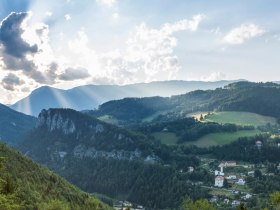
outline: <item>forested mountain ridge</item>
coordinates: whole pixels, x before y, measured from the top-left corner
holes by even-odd
[[[144,97],[161,96],[165,97],[174,95],[183,94],[198,89],[206,90],[209,89],[213,89],[227,85],[237,81],[226,81],[226,80],[214,82],[192,81],[182,81],[172,80],[170,81],[158,81],[147,83],[130,84],[121,86],[117,85],[88,85],[80,86],[67,90],[60,89],[47,86],[43,86],[33,91],[30,95],[10,106],[11,108],[24,113],[36,116],[39,114],[42,109],[55,108],[71,108],[79,111],[83,110],[96,108],[101,104],[111,100],[121,99],[127,97]]]
[[[64,177],[69,181],[86,191],[92,193],[101,193],[116,198],[128,200],[145,206],[151,209],[160,209],[175,208],[179,206],[185,197],[191,197],[195,199],[208,196],[207,190],[194,185],[191,183],[202,180],[211,181],[211,176],[204,170],[198,170],[193,174],[178,174],[179,170],[187,171],[189,166],[195,167],[199,165],[199,161],[196,157],[178,152],[173,152],[171,148],[145,136],[145,135],[132,132],[108,124],[76,111],[68,109],[49,109],[41,112],[38,118],[38,122],[36,127],[26,138],[19,147],[19,149],[40,163],[45,165]]]
[[[222,88],[218,88],[214,90],[198,90],[185,94],[166,98],[161,97],[141,98],[127,98],[122,100],[112,101],[102,104],[97,110],[85,112],[89,115],[102,118],[102,117],[106,116],[111,119],[119,125],[128,126],[141,123],[147,119],[152,120],[176,119],[185,117],[190,113],[200,111],[242,111],[249,112],[280,118],[280,85],[273,83],[263,83],[241,82],[230,84]]]
[[[0,104],[0,117],[1,115],[0,122],[0,139],[1,141],[12,145],[18,143],[24,135],[26,133],[34,127],[36,123],[36,118],[31,116],[26,115],[19,112],[15,111],[4,105]]]
[[[95,198],[81,191],[57,175],[37,164],[30,159],[10,148],[0,143],[0,210],[30,210],[34,209],[47,210],[55,209],[72,210],[109,210],[110,208]]]
[[[123,159],[144,159],[153,153],[148,153],[148,150],[142,149],[143,145],[149,145],[153,148],[154,142],[148,139],[143,135],[139,135],[124,129],[103,122],[83,114],[77,111],[69,109],[51,109],[47,110],[42,110],[38,117],[38,121],[35,129],[29,133],[27,137],[21,145],[21,148],[26,148],[26,152],[30,155],[36,154],[39,155],[43,152],[50,151],[49,155],[53,157],[58,156],[62,153],[66,155],[69,154],[79,157],[97,158],[102,156],[110,158]],[[44,148],[42,145],[49,146]],[[38,141],[34,141],[37,137]],[[46,151],[41,151],[42,148]]]

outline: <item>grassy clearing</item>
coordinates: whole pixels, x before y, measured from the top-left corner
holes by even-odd
[[[142,123],[147,123],[151,122],[160,115],[163,115],[167,113],[167,111],[159,111],[161,112],[156,112],[156,113],[147,117],[143,119],[142,118]]]
[[[205,147],[221,145],[228,144],[234,141],[238,140],[238,138],[243,137],[255,136],[255,135],[260,133],[260,131],[256,130],[248,130],[244,131],[240,131],[231,133],[215,133],[209,134],[201,138],[196,141],[184,143],[187,145],[195,145],[199,147]]]
[[[100,117],[98,117],[98,119],[107,123],[113,124],[117,125],[118,124],[118,120],[115,118],[109,115],[104,115]]]
[[[153,136],[163,144],[169,145],[173,145],[177,144],[177,141],[178,139],[175,133],[167,132],[156,132],[152,134]]]
[[[246,126],[244,125],[258,126],[265,125],[268,123],[272,124],[276,124],[277,122],[275,118],[247,112],[212,112],[210,115],[205,117],[204,121],[207,122],[214,122],[222,124],[229,123]],[[201,114],[196,113],[194,116],[198,117]],[[204,115],[206,113],[200,113]]]
[[[225,196],[225,197],[233,199],[234,197],[232,193],[233,192],[228,191],[224,189],[214,188],[213,187],[209,193],[210,195],[215,196]]]
[[[200,121],[200,118],[202,114],[203,118],[209,113],[207,112],[196,112],[194,113],[188,114],[187,117],[194,117],[196,120]]]
[[[206,135],[196,141],[186,142],[185,145],[195,145],[199,147],[207,147],[221,145],[228,144],[234,141],[238,140],[238,138],[243,137],[247,137],[254,136],[261,133],[257,130],[244,130],[246,131],[241,131],[230,133],[214,133]],[[173,145],[177,144],[178,138],[175,133],[167,132],[156,132],[152,134],[157,140],[158,140],[162,143],[168,145]]]

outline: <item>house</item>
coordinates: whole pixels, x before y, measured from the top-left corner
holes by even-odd
[[[242,199],[247,200],[253,197],[252,196],[252,195],[248,193],[246,195],[242,197]]]
[[[224,181],[224,177],[222,176],[216,176],[215,179],[215,185],[213,186],[219,187],[223,187]]]
[[[236,167],[237,165],[235,161],[222,161],[219,166],[220,168],[223,167]]]
[[[253,171],[249,171],[248,174],[248,176],[254,177],[254,173],[256,172]]]
[[[190,166],[188,168],[188,172],[192,172],[191,173],[194,171],[194,167]]]
[[[237,191],[233,191],[233,194],[238,195],[240,192],[236,190]]]
[[[213,196],[209,201],[211,203],[217,203],[218,201],[218,197],[217,196]]]
[[[231,180],[236,180],[237,178],[237,176],[235,175],[228,175],[226,178],[226,179]]]
[[[256,147],[260,149],[262,146],[262,142],[260,141],[256,141]]]
[[[240,179],[235,183],[238,185],[245,185],[245,180],[244,179]]]
[[[239,200],[235,200],[233,201],[232,202],[232,206],[236,206],[240,205],[241,202]]]
[[[226,198],[225,200],[224,198],[224,204],[229,204],[229,202],[230,200]]]

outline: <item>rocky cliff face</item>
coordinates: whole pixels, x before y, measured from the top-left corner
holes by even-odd
[[[160,162],[159,158],[151,153],[144,155],[140,149],[139,150],[140,141],[144,142],[140,137],[132,134],[127,131],[105,123],[76,111],[68,109],[51,109],[47,110],[42,110],[38,117],[38,121],[34,133],[39,132],[44,133],[44,137],[40,137],[41,139],[31,143],[32,145],[37,144],[45,145],[45,147],[38,145],[42,149],[42,153],[46,152],[48,157],[53,161],[58,160],[58,161],[65,160],[69,157],[73,157],[77,159],[95,159],[99,158],[121,160],[138,160],[143,161],[146,163],[152,164]],[[37,153],[36,149],[35,151],[31,151],[31,154]],[[29,152],[30,147],[28,147]]]
[[[40,127],[47,126],[47,127],[49,131],[60,130],[65,134],[67,135],[68,134],[74,133],[76,130],[76,126],[74,122],[70,119],[62,115],[61,113],[52,111],[51,109],[47,110],[42,110],[38,117],[38,121],[36,126],[37,128]]]

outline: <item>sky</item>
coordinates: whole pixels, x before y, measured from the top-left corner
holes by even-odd
[[[117,84],[121,85],[135,83],[168,80],[195,80],[208,81],[246,79],[252,81],[274,81],[279,80],[280,52],[280,1],[276,0],[175,0],[52,0],[45,1],[39,0],[0,0],[0,103],[11,104],[26,96],[35,89],[41,86],[46,85],[64,89],[87,84]]]

